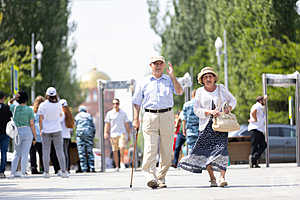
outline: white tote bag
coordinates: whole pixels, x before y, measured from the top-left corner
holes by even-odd
[[[18,144],[19,142],[18,134],[18,130],[16,125],[13,119],[16,109],[17,106],[16,105],[13,113],[13,116],[12,116],[10,121],[7,123],[6,128],[6,132],[8,136],[12,139],[15,139],[15,143]]]
[[[222,132],[226,132],[235,131],[240,129],[240,126],[234,114],[230,112],[227,115],[224,111],[226,106],[228,106],[227,103],[224,103],[222,107],[222,111],[219,116],[213,118],[213,122],[212,127],[214,131]],[[219,89],[218,87],[218,92],[219,100],[221,99],[220,87]],[[218,110],[219,110],[220,104],[221,104],[219,101]]]

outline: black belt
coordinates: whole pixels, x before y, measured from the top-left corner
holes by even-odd
[[[164,109],[156,110],[145,109],[145,112],[158,113],[162,113],[172,110],[172,108],[168,108]]]

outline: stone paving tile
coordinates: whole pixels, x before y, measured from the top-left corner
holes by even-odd
[[[274,200],[300,200],[300,168],[293,164],[272,164],[267,169],[263,164],[261,169],[251,169],[246,165],[233,165],[229,167],[227,175],[229,186],[224,188],[209,188],[208,175],[206,171],[201,174],[195,174],[187,172],[183,170],[171,168],[166,178],[168,187],[164,189],[159,189],[153,190],[146,187],[143,173],[139,170],[134,172],[133,188],[129,189],[131,169],[127,169],[119,172],[115,172],[108,170],[104,173],[88,173],[78,174],[72,173],[70,178],[61,178],[53,175],[48,179],[43,178],[42,175],[30,175],[26,178],[0,179],[0,199],[10,200],[45,199],[82,199],[86,200],[91,199],[114,200],[178,200],[201,199],[216,200],[231,199],[229,200],[260,199],[265,200],[269,199]]]

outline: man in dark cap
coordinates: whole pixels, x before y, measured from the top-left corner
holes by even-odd
[[[258,96],[256,99],[257,102],[251,108],[250,113],[250,117],[249,121],[248,130],[251,134],[251,150],[249,158],[249,162],[250,168],[259,168],[258,161],[261,155],[264,151],[267,145],[265,139],[264,131],[265,127],[265,117],[264,106],[266,102],[267,98],[267,96]]]

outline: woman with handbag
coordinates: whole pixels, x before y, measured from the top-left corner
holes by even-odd
[[[236,100],[230,92],[221,84],[216,84],[218,77],[213,68],[209,67],[204,67],[198,75],[198,82],[204,86],[197,89],[195,98],[194,111],[199,118],[199,135],[195,145],[191,152],[192,153],[180,160],[179,166],[184,169],[196,173],[202,173],[202,170],[206,169],[210,177],[210,187],[223,187],[228,185],[227,181],[225,181],[225,175],[229,159],[227,147],[228,141],[228,132],[220,132],[216,131],[212,128],[213,122],[213,118],[221,115],[221,111],[228,114],[236,106]],[[220,172],[220,177],[217,182],[214,171]],[[219,108],[226,103],[228,105],[223,111]]]
[[[12,163],[11,170],[11,177],[16,177],[18,176],[23,177],[26,175],[26,171],[28,160],[29,151],[33,140],[35,144],[36,136],[36,132],[34,124],[34,114],[32,108],[26,105],[26,103],[28,100],[28,96],[23,90],[17,93],[16,97],[10,100],[10,103],[12,103],[15,99],[19,105],[12,104],[10,105],[10,109],[13,114],[13,119],[16,125],[18,130],[18,134],[15,143]],[[21,158],[21,174],[17,176],[16,172],[19,161]]]

